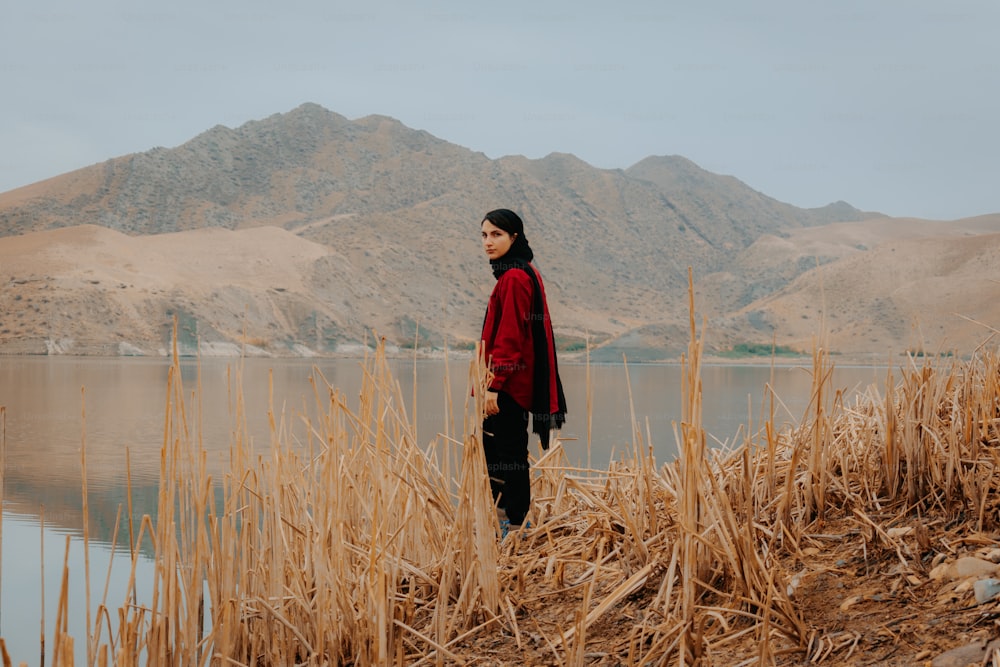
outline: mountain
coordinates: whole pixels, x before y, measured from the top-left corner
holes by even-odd
[[[593,342],[597,358],[671,358],[687,344],[688,266],[694,270],[697,313],[707,321],[707,345],[721,350],[738,342],[807,341],[786,320],[770,315],[810,273],[875,249],[875,243],[824,241],[854,224],[850,236],[861,236],[894,219],[860,211],[841,201],[818,209],[800,209],[759,193],[733,177],[709,173],[681,156],[654,156],[623,170],[600,170],[566,153],[533,160],[514,155],[493,160],[380,115],[351,120],[311,103],[232,129],[217,125],[180,146],[123,156],[0,195],[0,261],[5,320],[0,328],[0,352],[158,353],[166,348],[172,320],[178,317],[187,344],[215,350],[243,347],[260,354],[323,354],[348,350],[377,334],[398,345],[470,347],[478,337],[484,303],[494,280],[479,245],[478,224],[486,210],[503,206],[520,211],[547,287],[560,344],[568,351]],[[930,232],[938,244],[958,240],[944,228],[982,235],[1000,230],[989,216],[978,227],[960,221]],[[901,221],[896,231],[921,228],[923,221]],[[860,310],[837,317],[873,318]]]
[[[993,337],[1000,322],[1000,215],[989,215],[948,222],[889,218],[861,223],[844,223],[793,231],[784,239],[763,236],[741,256],[740,272],[758,284],[773,283],[775,290],[714,323],[719,331],[729,329],[748,339],[776,336],[785,344],[803,349],[822,331],[828,348],[846,354],[885,359],[894,352],[907,350],[920,354],[969,353]],[[797,273],[791,266],[810,267]]]

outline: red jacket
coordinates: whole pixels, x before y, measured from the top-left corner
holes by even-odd
[[[489,298],[482,336],[486,358],[494,375],[490,389],[494,391],[504,391],[526,410],[532,410],[533,383],[535,356],[532,335],[532,310],[534,286],[531,277],[521,268],[510,268],[500,276]],[[555,368],[555,351],[554,340],[544,287],[540,273],[535,269],[542,295],[545,329],[550,353],[549,368]],[[559,411],[555,373],[550,373],[550,412]]]

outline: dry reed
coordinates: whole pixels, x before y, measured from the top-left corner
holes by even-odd
[[[676,428],[679,460],[658,467],[648,448],[649,435],[635,419],[632,452],[604,470],[571,468],[559,439],[533,462],[533,528],[499,541],[481,444],[482,398],[486,373],[479,357],[470,364],[463,441],[444,436],[428,448],[420,445],[381,344],[364,363],[364,381],[355,407],[316,370],[311,407],[294,420],[270,405],[270,442],[258,452],[247,433],[239,369],[232,383],[233,427],[227,465],[218,480],[212,478],[199,426],[198,391],[186,395],[175,352],[165,410],[158,517],[128,528],[133,565],[127,598],[113,614],[103,605],[88,640],[88,663],[124,665],[340,665],[467,664],[485,660],[576,665],[605,659],[611,664],[724,665],[739,644],[755,647],[744,663],[777,664],[785,657],[816,664],[856,650],[859,636],[831,634],[813,624],[794,596],[795,578],[784,564],[834,516],[853,521],[865,549],[890,549],[905,567],[921,568],[904,539],[883,525],[920,512],[971,513],[981,531],[998,523],[991,495],[1000,484],[1000,357],[983,349],[972,360],[939,368],[911,359],[897,383],[888,374],[883,392],[872,386],[849,406],[832,386],[830,361],[820,347],[813,355],[812,404],[797,427],[776,429],[774,395],[762,427],[729,448],[709,449],[702,425],[701,355],[692,302],[690,345],[684,359],[683,418]],[[73,664],[72,638],[66,633],[68,567],[64,567],[57,622],[53,632],[53,665]],[[148,600],[137,597],[134,567],[144,540],[154,554],[155,578]]]

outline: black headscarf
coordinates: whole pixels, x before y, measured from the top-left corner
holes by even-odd
[[[533,253],[524,234],[523,222],[517,214],[508,209],[497,209],[487,213],[484,218],[513,237],[513,244],[502,257],[489,260],[496,279],[512,267],[524,270],[532,280],[534,286],[531,320],[535,365],[533,372],[533,390],[531,411],[533,423],[533,431],[539,435],[543,449],[548,449],[550,431],[562,428],[567,410],[554,347],[550,352],[549,339],[546,328],[545,308],[542,289],[536,273],[530,263],[533,258]],[[551,413],[550,378],[555,374],[558,397],[558,411]]]

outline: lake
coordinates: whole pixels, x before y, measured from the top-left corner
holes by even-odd
[[[124,523],[129,474],[131,478],[133,518],[155,514],[170,362],[164,358],[0,357],[0,403],[2,407],[4,448],[2,560],[0,566],[0,631],[15,662],[38,658],[44,585],[45,633],[50,647],[64,559],[69,555],[71,608],[82,611],[69,620],[78,653],[85,648],[85,556],[90,555],[92,601],[100,601],[110,563],[113,576],[107,600],[113,610],[121,603],[129,565],[126,540],[113,548],[112,538],[119,509]],[[304,431],[304,419],[318,414],[310,376],[321,377],[344,393],[349,406],[356,409],[363,376],[361,360],[209,359],[182,361],[181,372],[190,424],[197,430],[209,457],[222,466],[241,413],[258,451],[266,451],[270,444],[269,405],[290,438]],[[658,463],[672,462],[677,452],[674,429],[682,415],[682,366],[670,364],[562,364],[560,369],[569,408],[564,447],[570,464],[600,468],[632,451],[634,416]],[[769,412],[766,389],[770,385],[783,403],[775,414],[778,425],[798,423],[808,406],[812,380],[809,365],[706,365],[702,369],[703,425],[714,445],[739,441],[750,423],[755,430]],[[461,440],[469,364],[467,360],[390,360],[390,364],[420,444],[429,446],[441,433]],[[849,396],[874,384],[883,387],[886,368],[838,366],[833,373],[833,387]],[[90,543],[88,552],[83,546],[82,455],[86,455]],[[236,400],[241,386],[244,408],[238,411]]]

